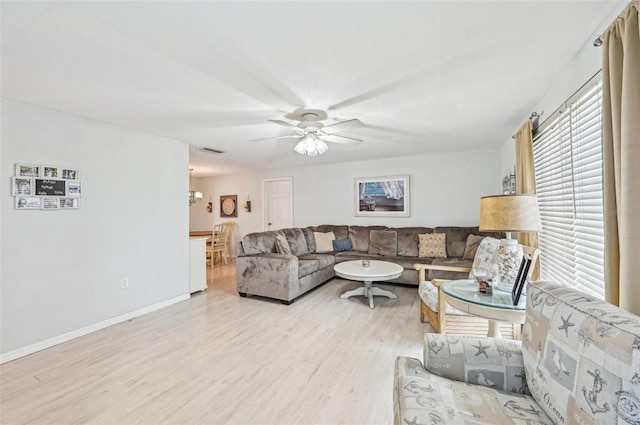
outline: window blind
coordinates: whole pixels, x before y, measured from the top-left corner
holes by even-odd
[[[604,234],[603,211],[601,130],[602,92],[601,77],[599,73],[561,107],[534,136],[534,158],[536,186],[542,224],[539,240],[541,253],[541,279],[557,281],[599,298],[604,299]]]

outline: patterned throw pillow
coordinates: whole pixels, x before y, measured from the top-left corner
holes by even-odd
[[[419,239],[419,250],[418,257],[443,258],[447,258],[446,249],[446,233],[432,233],[430,234],[422,234],[418,235]]]
[[[473,271],[482,271],[486,274],[491,275],[494,255],[500,245],[500,240],[492,237],[485,237],[480,244],[475,254],[472,266],[472,271],[469,276],[469,278],[473,278]]]
[[[335,240],[335,236],[334,232],[323,233],[319,232],[314,232],[314,236],[316,247],[316,253],[330,252],[334,251],[333,250],[333,240]]]

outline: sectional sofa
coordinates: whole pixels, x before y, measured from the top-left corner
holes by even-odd
[[[418,274],[413,265],[417,263],[470,267],[474,255],[465,255],[470,235],[501,237],[499,233],[479,232],[478,227],[403,227],[391,228],[383,226],[322,225],[252,233],[244,236],[238,249],[236,265],[237,269],[237,290],[240,296],[255,295],[276,299],[287,305],[303,294],[334,277],[334,264],[344,261],[367,259],[375,259],[393,262],[403,267],[402,276],[389,282],[402,284],[419,285]],[[446,257],[439,258],[419,256],[419,235],[434,234],[446,234]],[[431,271],[427,279],[448,279],[463,278],[467,275],[455,272]],[[339,242],[334,244],[337,249],[320,249],[316,245],[317,237],[331,235]]]

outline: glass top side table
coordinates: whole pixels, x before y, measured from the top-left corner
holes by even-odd
[[[440,287],[445,297],[447,303],[459,310],[475,316],[481,317],[489,320],[489,327],[488,336],[497,337],[501,337],[500,328],[498,322],[516,323],[520,324],[524,323],[526,308],[526,298],[522,296],[518,305],[514,306],[511,299],[511,293],[495,290],[492,295],[480,294],[477,291],[477,287],[474,281],[470,279],[463,280],[452,280],[444,283]]]

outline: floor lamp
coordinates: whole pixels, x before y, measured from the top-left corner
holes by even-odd
[[[542,229],[536,195],[528,194],[519,195],[501,195],[482,197],[480,209],[480,222],[479,227],[480,231],[506,232],[506,239],[502,239],[496,258],[500,272],[499,281],[496,289],[511,292],[522,258],[522,247],[518,244],[517,239],[511,239],[511,232],[538,232]]]

